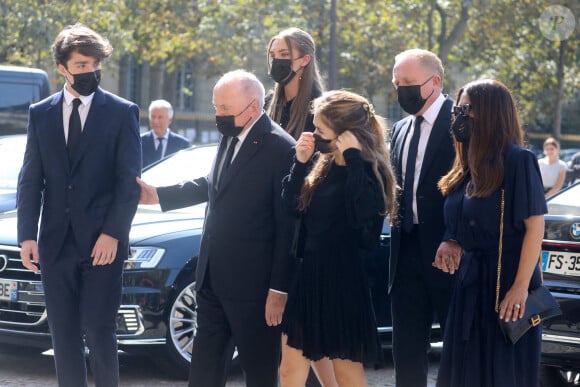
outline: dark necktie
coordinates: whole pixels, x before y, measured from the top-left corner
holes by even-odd
[[[162,158],[163,150],[163,143],[164,139],[163,137],[159,137],[157,138],[158,142],[158,147],[156,148],[155,155],[155,160],[159,160]]]
[[[79,105],[81,104],[81,100],[79,98],[75,98],[72,103],[73,106],[71,114],[69,118],[69,128],[67,145],[69,160],[72,160],[77,148],[80,141],[82,126],[80,116],[78,109]]]
[[[218,184],[215,186],[218,187],[218,188],[226,174],[231,164],[235,149],[235,147],[238,141],[238,137],[232,137],[228,146],[224,160],[221,169],[220,173],[218,177]]]
[[[409,146],[405,174],[403,196],[403,207],[404,211],[403,216],[403,230],[411,233],[413,225],[413,192],[415,169],[416,160],[420,134],[420,126],[423,119],[422,115],[415,118],[413,134]]]

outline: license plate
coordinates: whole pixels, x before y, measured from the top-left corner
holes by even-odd
[[[4,279],[0,279],[0,300],[5,301],[9,301],[14,302],[18,301],[18,284],[16,281],[12,281]]]
[[[562,252],[546,251],[542,251],[542,269],[544,272],[564,275],[580,276],[580,253]]]

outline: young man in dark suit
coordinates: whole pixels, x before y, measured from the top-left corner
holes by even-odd
[[[101,62],[111,54],[112,48],[107,40],[80,23],[62,30],[52,45],[53,54],[59,71],[66,81],[63,90],[30,107],[26,150],[18,184],[17,208],[18,214],[18,237],[23,265],[36,273],[40,267],[59,386],[86,387],[85,343],[89,350],[89,359],[96,386],[118,386],[118,362],[116,333],[116,317],[121,297],[123,264],[128,254],[128,238],[130,226],[139,201],[139,187],[135,180],[140,174],[141,152],[137,106],[99,88]]]
[[[169,127],[172,121],[174,112],[170,103],[162,99],[152,101],[149,107],[149,124],[152,129],[141,136],[142,146],[143,168],[161,159],[182,149],[188,148],[191,145],[188,139],[171,131]]]
[[[141,202],[147,204],[160,203],[162,210],[166,211],[207,201],[207,211],[197,267],[196,277],[198,324],[193,345],[189,386],[224,386],[226,379],[226,364],[231,356],[231,341],[236,345],[248,387],[276,387],[281,348],[281,325],[290,277],[290,260],[291,226],[281,207],[281,180],[289,172],[295,140],[264,113],[264,87],[253,74],[238,69],[223,75],[214,87],[213,102],[216,112],[216,126],[223,136],[210,175],[174,186],[154,188],[138,179],[142,187]]]
[[[397,387],[419,387],[427,385],[427,377],[429,338],[433,317],[436,316],[443,329],[447,314],[452,288],[451,277],[432,266],[438,248],[441,243],[449,256],[458,257],[461,249],[455,241],[444,241],[443,198],[437,186],[438,181],[451,167],[455,156],[450,130],[453,101],[441,93],[444,70],[440,60],[435,54],[425,50],[414,49],[400,53],[395,59],[392,82],[397,90],[399,104],[410,115],[396,123],[391,133],[391,157],[398,183],[402,190],[399,196],[399,212],[392,229],[389,280],[393,325],[393,354]]]

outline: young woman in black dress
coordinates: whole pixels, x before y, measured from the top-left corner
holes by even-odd
[[[365,252],[377,246],[385,215],[394,213],[394,198],[396,185],[384,136],[384,128],[381,118],[375,115],[372,105],[364,98],[354,93],[340,90],[326,92],[313,101],[315,132],[303,132],[296,144],[296,158],[289,174],[283,181],[283,202],[289,210],[301,215],[302,223],[299,244],[303,261],[295,290],[289,295],[283,328],[284,335],[282,366],[294,369],[294,377],[285,386],[304,386],[311,360],[329,357],[332,361],[339,386],[366,386],[363,361],[373,361],[379,350],[376,327],[363,261]],[[316,159],[311,161],[316,149],[320,153]]]
[[[289,28],[280,32],[270,40],[267,49],[268,66],[270,77],[276,82],[273,92],[268,94],[267,114],[297,140],[304,131],[309,132],[314,132],[313,116],[311,112],[311,103],[313,99],[319,97],[323,91],[323,84],[316,58],[316,48],[314,40],[310,34],[298,28]],[[327,357],[311,363],[312,367],[321,385],[325,387],[338,387],[335,377],[332,363]],[[283,386],[294,377],[294,372],[291,368],[281,367],[280,376]]]

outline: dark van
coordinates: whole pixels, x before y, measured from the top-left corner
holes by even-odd
[[[22,133],[26,133],[28,108],[30,104],[38,101],[50,95],[48,76],[46,72],[40,69],[24,67],[0,65],[0,135]]]

